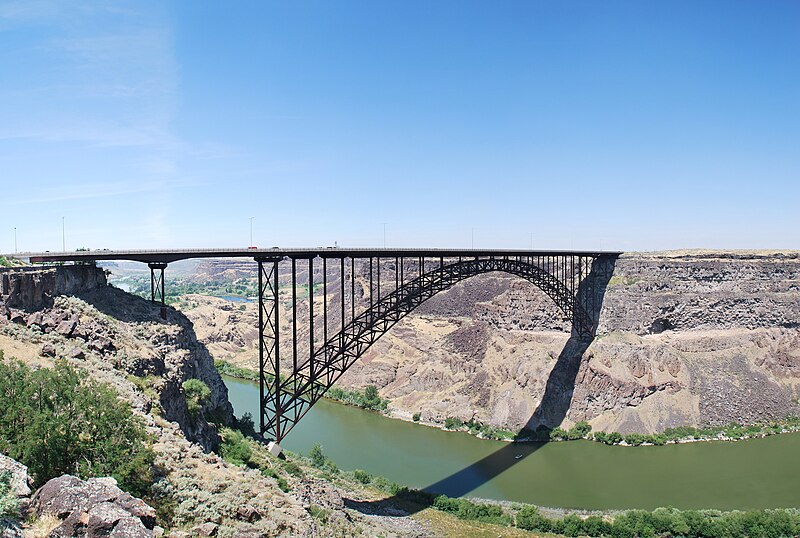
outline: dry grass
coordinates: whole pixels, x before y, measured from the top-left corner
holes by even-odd
[[[62,521],[54,514],[45,514],[33,522],[34,523],[24,530],[24,538],[47,538],[50,534]]]
[[[0,334],[0,350],[2,350],[6,359],[17,359],[29,365],[35,365],[47,367],[52,366],[52,360],[38,355],[42,345],[19,341],[4,335]]]

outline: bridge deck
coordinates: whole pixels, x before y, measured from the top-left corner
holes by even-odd
[[[240,257],[279,259],[285,258],[306,259],[319,257],[326,258],[407,257],[449,257],[528,256],[585,256],[589,257],[610,256],[618,256],[622,252],[600,251],[486,249],[472,249],[354,248],[327,247],[313,248],[276,248],[178,249],[148,250],[100,250],[86,251],[22,253],[3,255],[9,258],[26,259],[33,263],[54,262],[116,260],[136,261],[146,263],[169,263],[181,260],[197,258],[242,258]]]

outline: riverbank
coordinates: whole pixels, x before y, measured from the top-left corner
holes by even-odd
[[[585,510],[652,509],[662,506],[690,509],[749,510],[800,506],[800,467],[785,465],[800,449],[800,433],[772,436],[735,442],[705,442],[631,448],[587,441],[534,443],[511,443],[477,439],[469,434],[425,427],[321,399],[281,442],[283,449],[308,454],[317,442],[345,470],[361,469],[407,486],[457,497],[465,496]],[[223,376],[237,417],[248,412],[258,417],[258,384]]]
[[[406,487],[379,475],[374,475],[359,469],[344,472],[316,443],[307,457],[288,451],[284,462],[272,457],[261,443],[238,434],[227,433],[221,447],[222,455],[232,463],[259,469],[263,475],[276,478],[281,487],[290,488],[290,477],[311,476],[336,484],[344,490],[368,494],[372,500],[353,503],[366,513],[392,513],[396,515],[414,516],[424,511],[434,510],[466,522],[476,522],[493,527],[571,536],[677,536],[694,537],[717,536],[744,537],[767,536],[795,536],[800,529],[800,509],[784,509],[737,511],[701,510],[681,510],[673,508],[658,508],[652,511],[636,510],[591,511],[541,508],[535,505],[457,498]],[[310,510],[314,517],[325,519],[329,511],[313,505]]]
[[[696,427],[688,426],[667,429],[657,434],[622,434],[618,432],[592,432],[592,427],[585,421],[579,422],[569,430],[560,428],[532,430],[524,429],[515,434],[511,431],[493,427],[474,420],[463,421],[455,417],[447,417],[443,423],[420,420],[419,414],[409,414],[389,407],[390,401],[378,398],[367,386],[364,391],[348,390],[333,387],[326,394],[325,398],[359,408],[378,411],[390,418],[414,423],[447,431],[465,432],[482,439],[512,442],[551,442],[572,441],[582,439],[610,445],[629,446],[658,446],[706,441],[738,441],[765,437],[778,434],[800,432],[800,417],[788,417],[784,419],[750,424],[739,424],[733,423],[723,426]],[[258,372],[217,359],[213,362],[220,373],[235,378],[258,383]]]
[[[380,412],[385,415],[390,401],[380,398],[375,385],[370,385],[361,390],[349,390],[333,387],[326,392],[324,398],[333,401],[362,409]],[[259,383],[259,372],[237,366],[226,361],[217,359],[214,364],[219,373],[234,378]],[[274,379],[274,375],[268,374],[266,376],[270,382]]]

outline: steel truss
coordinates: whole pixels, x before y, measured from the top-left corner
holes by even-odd
[[[481,274],[498,271],[521,277],[537,286],[552,299],[572,324],[573,331],[581,337],[591,338],[596,331],[598,299],[594,283],[604,255],[580,255],[566,253],[549,255],[440,258],[410,257],[360,257],[365,290],[356,284],[355,258],[322,257],[322,342],[316,346],[314,323],[314,258],[307,257],[307,279],[309,336],[308,357],[298,357],[297,258],[291,256],[291,368],[282,372],[280,359],[279,292],[279,258],[257,258],[259,277],[259,314],[260,428],[262,433],[279,443],[325,393],[368,348],[399,321],[431,297],[467,278]],[[331,264],[338,277],[338,331],[329,336],[329,310],[328,277]],[[364,304],[364,310],[356,314],[357,289]],[[380,280],[382,265],[384,269],[383,287]],[[349,313],[347,297],[349,291]]]
[[[147,263],[150,269],[151,281],[151,301],[161,305],[161,314],[162,319],[166,319],[165,296],[165,284],[164,271],[167,267],[167,263],[159,262]]]

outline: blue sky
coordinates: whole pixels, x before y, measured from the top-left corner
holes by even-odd
[[[15,226],[18,250],[61,250],[63,216],[67,249],[247,246],[252,222],[258,246],[382,246],[385,222],[387,247],[462,247],[475,247],[649,250],[673,248],[800,248],[800,3],[795,1],[579,2],[260,2],[160,2],[0,1],[0,173],[3,213],[0,252],[13,252]]]

